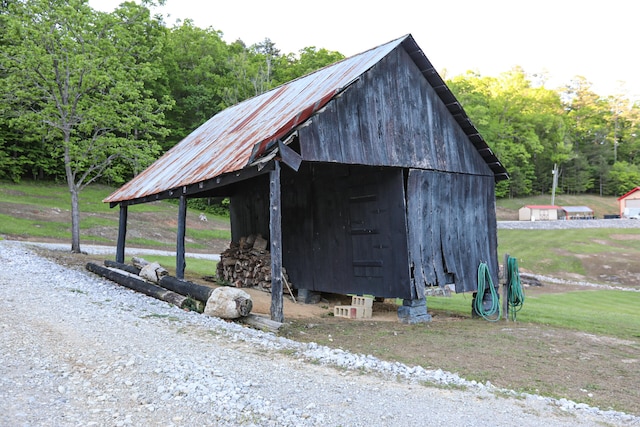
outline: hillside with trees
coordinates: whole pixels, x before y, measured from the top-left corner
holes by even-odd
[[[294,53],[282,53],[270,39],[248,47],[241,39],[226,43],[220,30],[199,28],[187,20],[169,29],[160,16],[153,16],[144,3],[126,2],[110,13],[93,10],[85,0],[0,0],[0,179],[19,181],[23,179],[66,181],[76,210],[79,191],[92,182],[121,185],[202,123],[227,107],[344,58],[341,53],[311,46]],[[531,76],[517,67],[494,78],[470,73],[447,79],[447,83],[485,139],[509,171],[511,179],[498,185],[497,197],[520,197],[551,193],[553,179],[552,170],[557,170],[557,194],[619,195],[640,184],[640,105],[632,103],[624,93],[604,96],[594,93],[587,78],[578,76],[560,89],[547,89],[541,76]]]

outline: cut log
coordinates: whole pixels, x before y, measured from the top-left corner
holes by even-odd
[[[222,253],[220,261],[217,266],[216,276],[222,281],[226,281],[230,285],[241,288],[248,287],[256,288],[267,292],[271,292],[272,280],[273,276],[271,272],[271,255],[267,248],[269,242],[260,235],[253,234],[247,237],[241,237],[238,242],[232,242],[229,248]],[[284,280],[287,280],[288,292],[293,298],[292,287],[285,270],[283,267]]]
[[[115,268],[134,274],[139,275],[140,271],[140,269],[134,266],[109,260],[105,260],[103,264],[107,267]]]
[[[139,275],[143,278],[152,282],[158,284],[160,280],[164,277],[168,275],[168,271],[161,266],[158,262],[154,262],[146,265],[141,269]]]
[[[248,325],[260,330],[277,333],[282,325],[282,323],[272,320],[266,317],[253,314],[250,314],[237,320],[241,321],[240,322]]]
[[[192,298],[202,302],[203,304],[207,302],[213,291],[213,288],[212,288],[176,278],[171,276],[164,276],[159,280],[159,285],[165,288],[185,296],[189,296]]]
[[[86,263],[86,269],[92,272],[138,292],[170,303],[184,309],[190,307],[189,299],[184,296],[143,280],[135,278],[127,274],[121,273],[106,267],[103,267],[93,263]]]
[[[253,303],[249,294],[240,289],[228,287],[221,287],[215,289],[212,293],[207,302],[204,310],[204,314],[214,317],[218,317],[224,319],[235,319],[248,315],[253,307]]]
[[[152,263],[142,258],[136,257],[132,257],[132,264],[136,267],[142,270],[145,266],[147,266]],[[163,276],[168,275],[168,271],[162,267],[161,268],[158,264],[159,269],[156,269],[156,274],[159,278]],[[157,264],[157,263],[153,263],[153,264]]]

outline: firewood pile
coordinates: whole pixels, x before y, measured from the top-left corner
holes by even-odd
[[[232,242],[229,248],[222,253],[220,257],[220,261],[217,266],[217,276],[219,280],[223,280],[236,287],[241,288],[257,288],[269,292],[271,291],[271,257],[270,253],[267,249],[268,242],[259,234],[246,237],[242,237],[239,242]],[[289,280],[283,267],[284,280]]]

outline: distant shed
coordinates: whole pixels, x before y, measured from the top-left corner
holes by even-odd
[[[306,292],[325,292],[401,298],[409,308],[425,309],[425,287],[455,284],[456,292],[476,291],[478,264],[487,262],[494,284],[498,284],[497,227],[495,212],[495,182],[509,178],[506,171],[410,34],[298,79],[222,111],[201,126],[136,177],[105,199],[112,207],[120,205],[120,231],[116,258],[124,258],[127,206],[169,198],[180,199],[178,226],[176,275],[183,275],[186,204],[187,198],[230,197],[232,241],[259,232],[271,241],[272,291],[271,317],[275,320],[283,319],[281,267],[285,267],[294,288]]]
[[[594,219],[594,213],[592,209],[586,206],[563,206],[559,209],[561,209],[562,215],[562,219],[569,220],[590,219]]]
[[[633,189],[617,199],[619,204],[620,217],[622,218],[627,217],[631,215],[635,215],[640,214],[640,186]]]
[[[559,206],[551,205],[527,205],[519,209],[519,221],[535,221],[558,220],[558,212],[561,208]]]

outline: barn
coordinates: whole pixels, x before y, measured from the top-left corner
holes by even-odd
[[[627,218],[631,216],[640,214],[640,187],[635,187],[635,188],[621,196],[617,199],[619,204],[620,216],[622,218]]]
[[[322,292],[403,298],[401,321],[418,317],[426,320],[425,287],[455,285],[456,292],[476,291],[478,265],[486,262],[493,280],[497,285],[498,271],[495,201],[495,182],[509,178],[508,174],[411,35],[407,35],[299,78],[220,112],[190,134],[139,175],[105,199],[113,207],[120,206],[120,227],[116,260],[123,262],[128,206],[170,198],[180,199],[177,244],[177,277],[184,273],[184,249],[186,202],[188,198],[230,197],[232,241],[260,232],[270,242],[272,275],[271,318],[283,321],[281,268],[285,267],[292,286],[303,296]]]

